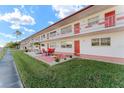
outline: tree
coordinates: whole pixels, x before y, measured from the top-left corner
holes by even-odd
[[[14,34],[15,34],[17,39],[19,38],[17,37],[22,35],[22,33],[18,30],[16,30]]]
[[[17,48],[18,50],[19,46],[19,42],[10,42],[6,44],[6,47],[11,48]]]

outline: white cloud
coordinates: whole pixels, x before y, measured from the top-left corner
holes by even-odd
[[[7,43],[0,42],[0,47],[4,47],[6,44]]]
[[[81,9],[85,7],[86,6],[80,5],[53,5],[52,8],[56,13],[55,15],[59,18],[63,18]]]
[[[55,22],[51,21],[48,21],[49,24],[53,24]]]
[[[6,44],[0,43],[0,47],[4,47],[5,45]]]
[[[4,21],[12,24],[11,25],[10,27],[13,29],[20,28],[21,25],[34,25],[36,23],[34,18],[28,15],[25,15],[20,12],[19,9],[15,8],[14,7],[14,12],[8,13],[6,13],[2,15],[0,15],[0,21]]]
[[[10,34],[8,34],[0,32],[0,36],[2,36],[6,38],[15,39],[16,37]]]
[[[20,29],[22,27],[18,24],[13,24],[9,27],[12,29]]]
[[[6,41],[0,38],[0,47],[4,47],[6,43]]]
[[[27,32],[35,32],[35,30],[26,28],[27,27],[23,27],[23,29]]]

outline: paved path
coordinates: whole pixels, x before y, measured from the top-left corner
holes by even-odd
[[[22,84],[20,80],[19,76],[17,72],[17,69],[16,69],[14,61],[12,56],[9,50],[7,50],[7,52],[3,59],[0,61],[0,88],[21,88],[22,86]]]

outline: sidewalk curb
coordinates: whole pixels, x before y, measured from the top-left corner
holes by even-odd
[[[22,79],[20,78],[20,74],[19,73],[16,65],[13,57],[11,52],[10,51],[9,49],[8,52],[10,52],[10,53],[12,57],[15,70],[16,70],[17,76],[19,80],[20,88],[24,88],[24,85]]]

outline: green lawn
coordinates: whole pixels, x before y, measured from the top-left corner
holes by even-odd
[[[2,59],[6,52],[6,48],[3,48],[0,52],[0,61]]]
[[[113,64],[96,61],[90,60],[74,59],[65,63],[64,63],[57,65],[51,67],[44,63],[36,60],[32,58],[20,51],[12,51],[13,56],[20,74],[26,88],[27,87],[63,87],[61,88],[68,87],[75,87],[73,88],[79,87],[77,88],[86,87],[124,87],[124,66],[122,65]]]

